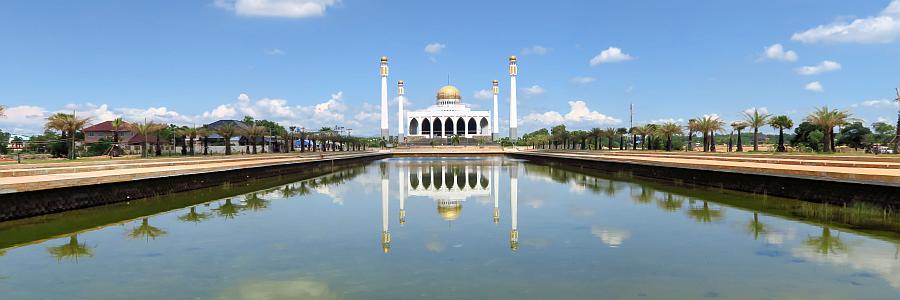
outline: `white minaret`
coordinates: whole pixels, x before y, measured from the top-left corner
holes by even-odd
[[[499,138],[499,120],[498,113],[499,115],[498,104],[498,97],[499,89],[498,80],[492,80],[493,105],[492,128],[492,140],[496,142]]]
[[[398,185],[400,201],[399,208],[399,222],[401,225],[405,224],[405,208],[406,190],[408,185],[409,179],[408,170],[408,166],[401,168],[398,172]]]
[[[517,168],[515,165],[511,165],[509,169],[510,175],[510,195],[511,223],[510,242],[510,246],[512,251],[516,251],[518,247],[517,214]]]
[[[387,140],[389,136],[388,117],[387,79],[388,75],[388,58],[382,55],[380,68],[381,82],[381,135],[384,140]]]
[[[516,56],[510,56],[509,61],[510,87],[510,104],[509,137],[511,142],[517,141],[517,94],[516,92],[517,60]]]
[[[398,81],[398,82],[398,140],[398,144],[403,141],[403,138],[405,134],[404,125],[404,110],[403,106],[405,90],[403,80]]]
[[[386,170],[382,170],[381,186],[382,190],[382,218],[383,216],[382,244],[384,253],[390,252],[390,243],[389,220],[389,207],[388,196],[389,184],[388,175]]]
[[[494,199],[493,216],[492,220],[495,224],[499,223],[500,212],[499,211],[499,180],[500,166],[492,166],[492,179]]]

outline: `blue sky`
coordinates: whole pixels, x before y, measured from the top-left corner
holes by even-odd
[[[149,119],[182,124],[200,124],[221,118],[240,118],[246,114],[304,127],[344,125],[364,134],[377,134],[379,95],[378,58],[390,56],[390,95],[396,96],[396,80],[405,80],[411,109],[421,109],[433,104],[435,91],[449,80],[463,91],[463,101],[479,109],[490,109],[490,100],[475,96],[494,79],[500,80],[502,99],[508,97],[507,56],[519,55],[519,103],[520,133],[562,122],[577,128],[628,126],[628,103],[635,103],[635,124],[671,119],[676,121],[713,113],[728,121],[739,119],[742,110],[757,106],[798,120],[819,105],[848,109],[868,123],[882,119],[895,122],[894,88],[900,85],[900,0],[858,1],[422,1],[329,0],[65,1],[0,1],[0,103],[9,108],[0,128],[25,135],[39,131],[44,117],[56,111],[76,111],[99,122],[119,115],[127,120]],[[396,132],[396,101],[389,108],[391,130]],[[500,109],[502,124],[508,121],[508,103],[503,101]]]

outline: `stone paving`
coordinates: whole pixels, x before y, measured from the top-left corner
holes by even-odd
[[[319,160],[328,160],[354,158],[375,155],[379,154],[372,152],[319,152],[311,153],[284,155],[271,155],[224,157],[216,159],[178,159],[123,160],[116,164],[84,165],[68,167],[62,167],[57,164],[50,164],[45,168],[28,168],[24,170],[4,170],[0,172],[25,172],[15,176],[7,174],[0,178],[0,193],[9,193],[88,185],[110,183],[168,176],[174,176],[248,168],[301,163]]]
[[[700,154],[620,151],[621,152],[555,151],[523,151],[523,155],[547,156],[589,160],[607,161],[651,165],[746,173],[765,174],[780,176],[792,176],[822,180],[857,182],[900,187],[900,167],[897,162],[886,159],[882,162],[850,161],[843,160],[839,157],[831,157],[827,160],[817,159],[800,159],[788,156],[766,158],[731,156],[713,156]]]

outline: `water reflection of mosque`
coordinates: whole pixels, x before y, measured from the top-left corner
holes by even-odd
[[[399,212],[399,224],[406,224],[405,202],[408,196],[432,198],[435,202],[438,215],[444,220],[453,221],[459,218],[462,212],[463,204],[468,198],[486,198],[493,197],[493,207],[492,222],[496,224],[500,221],[499,194],[501,169],[506,168],[510,175],[510,214],[511,218],[510,247],[513,251],[518,250],[517,212],[518,194],[518,169],[516,164],[504,165],[502,160],[497,159],[481,160],[474,162],[470,160],[451,160],[427,161],[403,160],[395,162],[398,168]],[[382,171],[382,244],[384,252],[390,252],[389,209],[389,177],[387,171]]]

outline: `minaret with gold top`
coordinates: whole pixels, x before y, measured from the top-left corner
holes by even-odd
[[[498,113],[499,115],[498,104],[498,99],[499,87],[498,80],[493,80],[492,83],[493,105],[493,113],[491,126],[492,128],[492,140],[496,142],[499,138],[499,120]]]
[[[509,169],[510,175],[510,202],[511,220],[510,243],[510,247],[512,251],[517,251],[519,244],[518,240],[517,219],[517,204],[518,200],[517,193],[517,187],[518,183],[517,174],[517,169],[515,165],[511,165]]]
[[[388,68],[388,60],[387,56],[382,56],[381,59],[380,69],[381,83],[381,135],[384,140],[386,140],[389,138],[388,115],[388,104],[387,79],[389,71]]]
[[[409,178],[408,169],[408,165],[399,169],[398,174],[399,180],[397,180],[398,184],[400,202],[399,207],[399,222],[401,225],[405,224],[405,219],[406,215],[405,210],[406,191]]]
[[[514,55],[509,57],[510,90],[510,118],[509,122],[510,126],[509,131],[509,137],[511,142],[517,141],[517,96],[516,92],[517,84],[516,86],[517,66],[517,59]]]
[[[404,93],[405,95],[404,80],[399,80],[398,83],[398,138],[397,142],[399,143],[402,141],[405,134],[404,125],[404,107],[403,109],[404,101]]]

